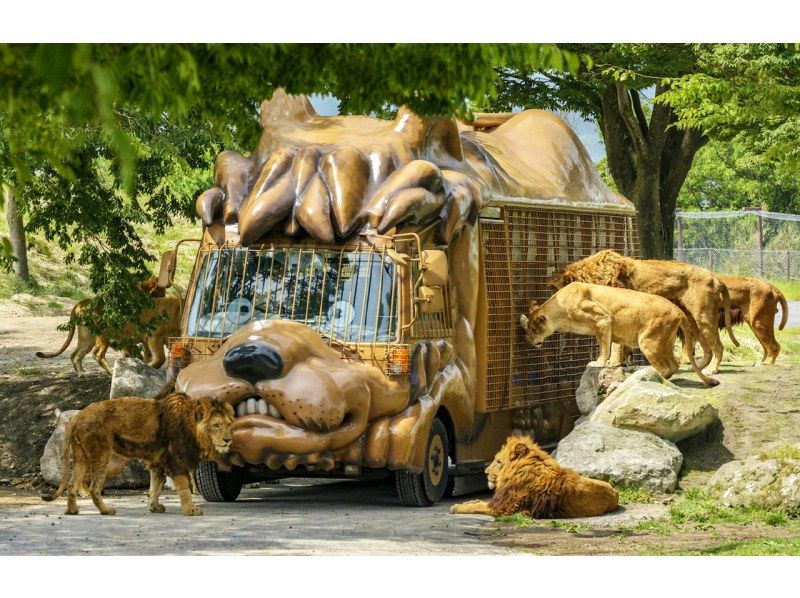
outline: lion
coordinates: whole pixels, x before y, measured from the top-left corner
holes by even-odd
[[[775,315],[780,304],[782,316],[778,329],[783,330],[788,320],[788,304],[784,296],[778,288],[771,284],[756,278],[724,275],[718,275],[719,280],[724,283],[729,291],[732,310],[732,324],[737,325],[746,322],[762,346],[764,354],[760,364],[774,364],[781,348],[775,337],[774,330]],[[718,327],[722,328],[725,324],[721,313],[718,319]]]
[[[673,346],[678,330],[682,331],[690,358],[689,362],[697,375],[708,386],[716,386],[719,382],[704,375],[694,358],[694,341],[689,321],[683,312],[667,299],[632,290],[578,282],[572,282],[558,291],[540,307],[532,300],[529,315],[520,315],[520,323],[525,331],[528,341],[535,346],[539,346],[543,340],[558,331],[596,336],[600,347],[600,353],[595,365],[605,366],[609,360],[612,342],[628,347],[639,348],[652,366],[665,378],[671,377],[679,368],[679,364],[673,353]]]
[[[456,514],[476,514],[503,516],[521,513],[533,518],[572,517],[598,516],[615,510],[618,506],[619,494],[609,483],[585,477],[571,469],[562,467],[529,437],[510,436],[485,471],[488,477],[489,488],[495,491],[491,501],[476,500],[451,506],[450,512]]]
[[[170,337],[180,336],[180,325],[183,303],[181,297],[165,296],[152,298],[156,306],[142,310],[139,320],[144,325],[156,318],[160,318],[155,329],[142,339],[144,346],[144,359],[148,365],[157,369],[161,367],[166,359],[164,347]],[[107,350],[113,345],[107,334],[94,335],[87,326],[72,324],[74,318],[85,313],[90,300],[84,299],[75,304],[70,315],[70,325],[68,337],[60,349],[52,353],[36,352],[36,356],[42,358],[53,358],[64,352],[71,342],[76,330],[78,334],[77,345],[70,358],[77,375],[81,376],[84,372],[82,362],[85,356],[91,351],[94,358],[109,374],[113,370],[105,357]],[[120,337],[126,339],[135,339],[137,335],[133,325],[126,325],[120,333]],[[123,346],[123,353],[128,355],[136,341],[128,341]]]
[[[693,335],[703,348],[704,356],[700,364],[701,370],[709,365],[708,373],[713,374],[718,372],[724,350],[717,325],[717,315],[720,305],[724,311],[727,331],[733,343],[739,345],[732,331],[730,320],[730,299],[727,287],[710,271],[677,261],[655,260],[639,260],[622,255],[615,251],[606,249],[557,270],[550,279],[550,285],[557,290],[572,282],[584,282],[634,290],[664,297],[679,306],[687,316]],[[689,362],[688,343],[684,343],[683,362]]]
[[[183,516],[202,515],[202,509],[192,502],[190,476],[201,459],[213,460],[224,470],[230,469],[227,457],[233,438],[234,411],[230,405],[218,400],[196,400],[182,393],[173,393],[158,400],[124,397],[90,404],[70,419],[65,428],[61,483],[54,494],[41,496],[44,501],[53,501],[67,490],[67,515],[79,514],[75,495],[84,482],[88,470],[90,481],[89,494],[102,515],[114,515],[116,510],[104,502],[101,495],[112,456],[117,455],[127,459],[135,458],[145,463],[150,471],[149,511],[162,514],[166,509],[158,500],[167,476],[171,476],[179,495]],[[69,456],[73,455],[73,471],[68,481]]]

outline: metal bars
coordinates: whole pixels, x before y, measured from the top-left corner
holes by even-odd
[[[610,248],[635,257],[638,253],[634,219],[632,215],[579,210],[535,208],[515,206],[502,208],[499,220],[481,218],[481,234],[484,264],[487,307],[486,337],[487,341],[487,397],[485,411],[526,407],[551,402],[572,400],[581,375],[589,361],[597,357],[597,343],[593,337],[555,333],[537,349],[528,343],[519,322],[519,315],[528,312],[531,299],[541,305],[553,292],[547,281],[557,268],[587,256],[601,249]]]

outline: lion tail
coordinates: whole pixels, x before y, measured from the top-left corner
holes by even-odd
[[[773,293],[780,304],[782,313],[781,322],[778,328],[779,330],[783,330],[788,321],[788,304],[786,299],[782,292],[778,288],[771,284]]]
[[[683,335],[685,345],[688,351],[690,364],[692,368],[703,383],[710,387],[719,385],[719,381],[705,375],[700,367],[695,360],[694,349],[695,342],[691,324],[688,318],[683,314],[678,325]]]
[[[54,501],[62,495],[67,486],[69,477],[68,472],[72,445],[73,419],[67,421],[64,432],[63,441],[62,461],[61,466],[61,481],[57,490],[52,494],[45,494],[41,495],[42,500],[49,502]]]
[[[733,333],[731,318],[731,305],[729,292],[725,283],[719,282],[720,286],[719,290],[723,301],[725,321],[725,325],[730,338],[735,346],[739,346],[740,345]]]
[[[61,348],[57,351],[52,353],[47,353],[40,351],[35,352],[35,356],[41,358],[52,358],[58,356],[66,350],[72,341],[75,331],[74,317],[81,302],[74,304],[70,314],[69,329],[68,336]]]

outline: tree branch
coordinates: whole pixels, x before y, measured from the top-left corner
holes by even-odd
[[[640,96],[638,91],[632,89],[629,91],[632,102],[633,109],[638,122],[644,137],[647,141],[649,137],[649,127],[644,113],[642,108]]]
[[[646,140],[643,135],[638,123],[633,116],[633,109],[631,103],[630,95],[627,88],[621,82],[614,82],[614,88],[616,97],[617,107],[620,117],[628,132],[630,138],[636,147],[637,152],[642,155],[649,154]]]

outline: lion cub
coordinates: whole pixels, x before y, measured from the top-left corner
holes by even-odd
[[[673,345],[678,329],[682,331],[691,355],[690,364],[700,379],[708,386],[716,386],[719,382],[703,374],[694,359],[694,341],[690,325],[684,313],[675,305],[663,297],[631,290],[579,282],[573,282],[562,288],[541,306],[531,301],[529,316],[521,315],[520,322],[526,333],[527,338],[535,347],[556,331],[596,336],[600,346],[600,354],[596,363],[602,366],[608,362],[612,342],[634,348],[638,347],[653,367],[665,378],[672,376],[679,368],[679,364],[673,353]]]

